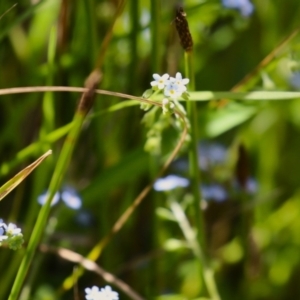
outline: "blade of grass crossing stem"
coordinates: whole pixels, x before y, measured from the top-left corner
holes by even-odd
[[[15,280],[8,300],[15,300],[17,299],[35,252],[43,232],[50,212],[51,202],[55,194],[60,187],[64,175],[68,166],[78,137],[84,120],[93,103],[95,94],[95,89],[99,82],[101,77],[100,72],[94,71],[88,78],[85,84],[88,89],[88,91],[84,93],[79,104],[73,120],[73,126],[65,141],[57,162],[48,190],[47,200],[45,204],[41,209],[28,244],[26,251],[20,266]]]

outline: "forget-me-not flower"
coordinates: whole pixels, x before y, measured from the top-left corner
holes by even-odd
[[[46,203],[48,195],[47,191],[45,192],[39,196],[37,200],[40,205],[44,205]],[[56,192],[52,200],[51,205],[52,206],[53,206],[58,203],[58,202],[60,198],[60,194],[57,192]]]
[[[155,81],[153,81],[150,83],[153,88],[160,90],[164,89],[167,83],[168,83],[169,75],[169,74],[165,73],[167,74],[165,74],[161,76],[158,74],[153,74],[153,79],[154,77]]]
[[[223,6],[227,8],[229,8],[236,9],[240,11],[241,15],[246,17],[251,15],[253,13],[254,9],[254,7],[252,3],[248,0],[222,0]]]
[[[7,239],[9,237],[6,235],[7,229],[7,225],[4,223],[2,219],[0,219],[0,245],[1,243],[1,242]]]
[[[110,286],[109,287],[108,285],[103,288],[101,288],[100,293],[102,293],[101,298],[101,300],[118,300],[119,298],[118,293],[112,290]]]
[[[207,170],[210,168],[209,167],[221,164],[226,160],[227,152],[226,148],[220,144],[216,143],[213,143],[201,142],[199,148],[199,160],[200,168],[203,170]]]
[[[65,187],[62,191],[61,193],[61,197],[65,204],[69,207],[75,210],[79,209],[81,207],[82,203],[81,199],[78,194],[73,188],[69,187]]]
[[[184,78],[183,80],[182,75],[180,72],[177,72],[175,76],[175,79],[174,77],[170,77],[170,80],[168,80],[172,83],[175,83],[179,88],[179,90],[183,91],[181,92],[185,92],[187,90],[186,86],[189,82],[189,79],[188,78]]]
[[[6,234],[9,236],[17,235],[21,233],[21,229],[20,228],[16,228],[18,227],[14,224],[13,223],[9,223],[7,227]]]
[[[295,89],[300,89],[300,72],[295,72],[295,74],[294,72],[290,78],[290,82],[291,86]]]
[[[86,295],[86,300],[94,300],[99,299],[99,295],[100,291],[98,287],[96,286],[91,287],[93,288],[87,288],[85,289]]]
[[[81,207],[82,203],[82,201],[76,190],[70,187],[63,187],[61,193],[58,192],[57,191],[52,200],[51,205],[52,206],[58,203],[60,199],[70,208],[76,210],[77,210]],[[47,191],[46,192],[39,196],[38,198],[38,202],[40,205],[44,205],[47,199],[48,194]]]
[[[108,285],[103,288],[100,289],[96,286],[91,287],[93,288],[87,288],[85,289],[86,295],[86,300],[118,300],[119,298],[119,297],[118,293],[112,290],[110,286],[109,287]]]
[[[169,175],[164,178],[161,178],[157,179],[153,186],[156,191],[167,191],[172,190],[179,187],[187,187],[189,184],[189,180],[185,178],[175,175]]]
[[[16,224],[10,223],[8,225],[4,223],[2,219],[0,219],[0,245],[5,244],[11,249],[15,250],[20,249],[24,241],[23,236],[23,235],[20,228],[17,228]]]
[[[226,200],[227,198],[227,193],[225,189],[220,185],[216,184],[213,184],[209,185],[202,185],[201,188],[202,197],[206,200],[213,200],[217,202],[222,202]]]

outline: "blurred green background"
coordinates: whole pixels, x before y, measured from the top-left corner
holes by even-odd
[[[299,27],[300,7],[298,0],[252,0],[254,11],[246,16],[238,9],[225,7],[221,0],[159,1],[127,0],[111,32],[111,39],[105,52],[101,52],[105,36],[110,32],[120,0],[88,0],[84,1],[58,0],[33,1],[21,0],[16,5],[11,1],[0,1],[0,88],[55,85],[62,86],[83,86],[85,79],[96,66],[99,59],[103,59],[101,89],[139,96],[150,87],[153,73],[168,73],[174,76],[177,71],[184,73],[184,56],[175,28],[174,22],[176,5],[181,4],[185,10],[194,42],[193,56],[197,90],[228,91],[245,77],[272,51],[274,55],[244,82],[239,87],[239,91],[296,91],[300,89],[300,39],[297,33],[278,49],[280,43]],[[223,100],[198,102],[199,144],[204,141],[202,160],[208,160],[207,166],[202,166],[202,189],[210,192],[203,203],[206,224],[208,256],[212,259],[217,284],[222,299],[276,300],[300,299],[299,277],[300,273],[300,99],[273,101],[233,101]],[[140,191],[155,175],[174,144],[171,133],[166,132],[161,153],[154,155],[143,150],[148,134],[141,121],[145,113],[136,105],[109,112],[109,107],[121,102],[119,98],[98,96],[92,111],[95,116],[86,121],[63,184],[73,187],[82,200],[82,208],[74,210],[61,201],[54,207],[43,243],[53,246],[65,247],[84,255],[104,236]],[[205,293],[199,274],[200,266],[184,243],[184,237],[177,223],[168,219],[170,209],[167,198],[174,197],[185,208],[186,216],[191,217],[190,204],[192,196],[188,187],[164,193],[153,190],[123,228],[111,241],[96,263],[123,280],[147,299],[195,299]],[[54,152],[37,170],[0,203],[0,219],[17,223],[23,230],[27,242],[40,208],[37,199],[46,190],[67,130],[64,126],[72,119],[80,95],[72,93],[29,93],[2,95],[0,102],[0,172],[2,184],[48,149]],[[37,252],[27,279],[28,299],[74,299],[73,290],[61,292],[61,284],[72,272],[75,265],[53,254]],[[15,252],[0,248],[0,299],[6,299],[14,279],[23,250]],[[82,300],[84,287],[93,285],[104,286],[106,281],[94,273],[86,271],[78,282],[79,294]],[[168,173],[187,177],[186,153],[183,151]],[[221,147],[222,157],[215,160],[213,147]],[[225,197],[220,197],[211,189],[217,185]],[[121,292],[120,299],[128,299]],[[247,185],[250,179],[253,187]]]

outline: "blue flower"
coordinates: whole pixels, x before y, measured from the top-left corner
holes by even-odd
[[[92,214],[87,211],[84,211],[80,210],[78,214],[77,214],[75,219],[77,223],[81,226],[88,227],[92,226],[94,222],[94,218],[93,218]]]
[[[227,8],[229,8],[236,9],[240,11],[241,15],[246,17],[251,15],[253,13],[254,9],[254,7],[252,3],[248,0],[222,0],[223,6]]]
[[[81,207],[82,203],[81,199],[75,190],[76,189],[74,189],[70,187],[65,187],[62,192],[61,195],[61,197],[65,204],[69,207],[75,210],[79,209]]]
[[[239,192],[241,192],[243,190],[247,193],[251,195],[255,194],[256,193],[258,189],[258,185],[256,180],[253,178],[249,177],[246,182],[244,190],[241,186],[236,180],[233,183],[233,187]]]
[[[290,83],[293,88],[296,89],[300,89],[300,72],[297,72],[293,73],[290,79]]]
[[[39,196],[37,200],[40,205],[44,205],[46,202],[48,195],[47,191],[45,192]],[[60,195],[57,191],[53,198],[51,204],[51,206],[53,206],[58,203],[58,202],[60,198]]]
[[[217,202],[222,202],[226,200],[227,198],[227,193],[225,189],[220,185],[216,184],[212,184],[210,185],[202,185],[201,188],[202,198],[204,198],[206,200],[214,200]]]
[[[212,166],[216,165],[221,164],[225,161],[227,153],[227,151],[224,146],[221,145],[217,143],[211,143],[201,142],[199,148],[199,164],[201,169],[203,170],[207,170]]]
[[[169,175],[164,178],[159,178],[154,184],[154,189],[157,191],[167,191],[172,190],[179,187],[187,187],[189,184],[189,180],[185,178],[177,176],[178,175]]]
[[[70,208],[76,210],[77,210],[81,207],[82,203],[82,201],[80,197],[74,189],[70,187],[64,187],[61,192],[62,193],[57,192],[54,196],[52,200],[51,206],[53,206],[58,203],[60,199]],[[47,191],[38,197],[38,202],[40,205],[44,205],[47,199]]]
[[[21,233],[21,229],[20,228],[16,228],[18,227],[14,224],[12,223],[9,223],[7,227],[6,233],[8,236],[12,236],[19,235]]]
[[[0,244],[1,246],[1,242],[7,239],[8,238],[6,234],[7,230],[7,225],[4,223],[2,219],[0,219]]]

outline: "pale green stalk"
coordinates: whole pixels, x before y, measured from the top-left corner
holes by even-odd
[[[70,161],[74,148],[77,139],[83,122],[84,120],[85,114],[81,112],[77,112],[74,117],[73,126],[66,139],[57,162],[49,187],[48,192],[49,192],[46,203],[41,209],[39,214],[31,236],[24,256],[20,266],[13,286],[8,300],[17,300],[26,275],[28,271],[37,247],[39,243],[48,219],[50,213],[50,209],[51,201],[57,191],[60,187],[62,180]]]
[[[202,197],[200,188],[201,182],[199,167],[199,159],[198,142],[199,138],[197,130],[198,128],[197,109],[196,102],[191,101],[187,101],[187,114],[191,124],[190,135],[191,133],[191,145],[189,151],[189,172],[192,185],[192,189],[194,197],[194,205],[195,223],[197,230],[197,239],[198,247],[196,248],[193,241],[194,249],[198,249],[196,253],[200,253],[197,256],[200,260],[202,264],[203,275],[204,281],[210,297],[213,300],[220,300],[220,298],[214,278],[213,271],[210,266],[206,257],[206,241],[203,212],[200,205]],[[189,88],[193,92],[195,89],[195,81],[192,58],[192,52],[185,52],[185,76],[190,79]]]
[[[201,192],[200,188],[201,180],[200,176],[198,154],[199,156],[198,145],[199,138],[198,134],[197,107],[195,102],[191,101],[187,101],[187,114],[191,124],[190,132],[191,138],[191,145],[189,151],[189,173],[192,184],[192,188],[194,197],[194,213],[196,218],[196,222],[198,233],[198,242],[204,252],[206,248],[205,245],[205,232],[203,216],[202,210],[200,209],[201,197]],[[192,56],[191,52],[185,52],[185,73],[186,77],[190,79],[189,86],[189,90],[195,90],[195,84],[194,73],[192,69]]]

